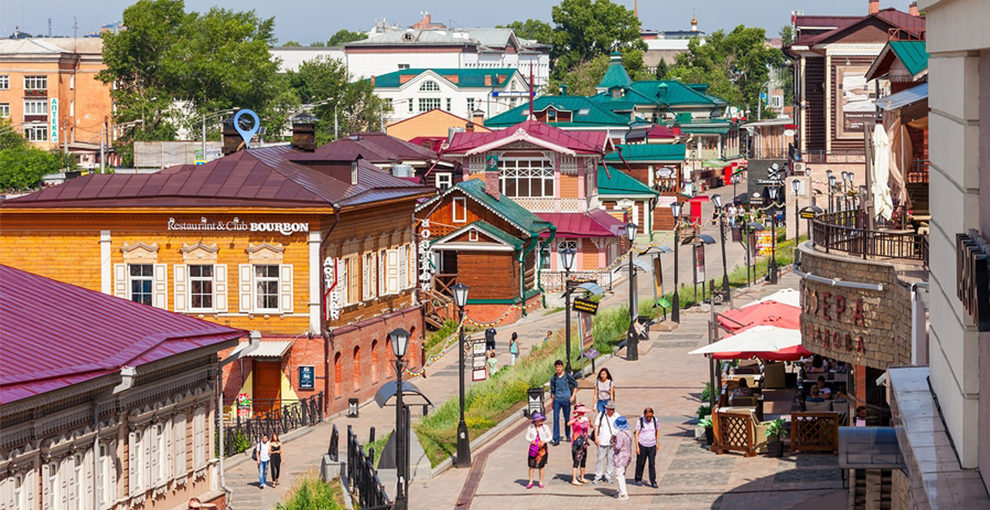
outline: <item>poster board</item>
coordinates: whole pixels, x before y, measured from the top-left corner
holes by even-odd
[[[472,369],[472,381],[482,381],[487,379],[486,354],[485,344],[483,340],[472,340],[471,343]]]
[[[702,283],[706,280],[705,269],[705,250],[703,244],[698,244],[694,246],[695,254],[695,283]]]
[[[756,240],[756,245],[755,250],[756,255],[769,256],[772,251],[772,242],[771,231],[767,230],[759,231],[754,233]]]
[[[659,296],[663,295],[663,279],[662,270],[660,256],[655,256],[653,262],[653,276],[655,288],[655,295]]]

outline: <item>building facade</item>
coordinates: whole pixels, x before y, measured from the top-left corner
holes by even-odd
[[[217,360],[218,351],[235,345],[247,332],[142,305],[0,265],[0,293],[18,298],[0,301],[0,323],[5,333],[0,351],[0,391],[3,409],[0,425],[0,507],[9,510],[71,510],[78,509],[121,510],[129,508],[166,509],[181,507],[192,497],[224,507],[225,495],[214,449]],[[65,331],[72,331],[73,342],[64,342]]]
[[[473,117],[476,111],[482,112],[485,118],[497,115],[527,101],[529,93],[528,81],[519,70],[511,68],[477,69],[437,68],[412,68],[375,76],[370,79],[374,86],[376,94],[392,106],[392,111],[385,120],[392,123],[437,109],[462,117]]]

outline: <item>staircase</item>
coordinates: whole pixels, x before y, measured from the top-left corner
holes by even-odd
[[[451,297],[431,289],[432,290],[419,291],[419,298],[424,310],[424,321],[431,327],[437,330],[441,329],[447,320],[456,320],[454,301]]]

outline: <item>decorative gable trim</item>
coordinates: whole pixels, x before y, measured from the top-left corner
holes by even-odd
[[[538,138],[531,135],[524,129],[519,127],[512,135],[469,150],[465,154],[469,156],[490,151],[513,143],[522,141],[560,153],[572,156],[576,156],[576,151]]]
[[[219,249],[216,243],[207,245],[201,242],[198,242],[192,245],[184,244],[180,251],[183,255],[184,261],[216,261]]]
[[[245,250],[248,254],[250,263],[276,263],[281,264],[285,247],[280,243],[273,245],[267,243],[263,243],[258,245],[250,244]]]
[[[154,263],[157,259],[157,252],[160,250],[156,242],[149,245],[142,242],[138,242],[133,244],[124,243],[121,249],[123,256],[124,263]]]

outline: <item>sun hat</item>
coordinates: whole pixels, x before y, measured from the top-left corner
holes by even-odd
[[[616,408],[614,403],[612,402],[608,402],[605,406],[606,409],[610,409],[615,410]]]
[[[623,430],[628,430],[629,426],[628,422],[625,416],[619,416],[614,423],[616,429]]]
[[[538,412],[534,412],[532,416],[532,420],[534,423],[538,421],[545,421],[546,417],[541,413],[537,411]]]
[[[589,412],[590,411],[588,407],[583,404],[578,404],[575,408],[574,410],[576,414],[584,414]]]

